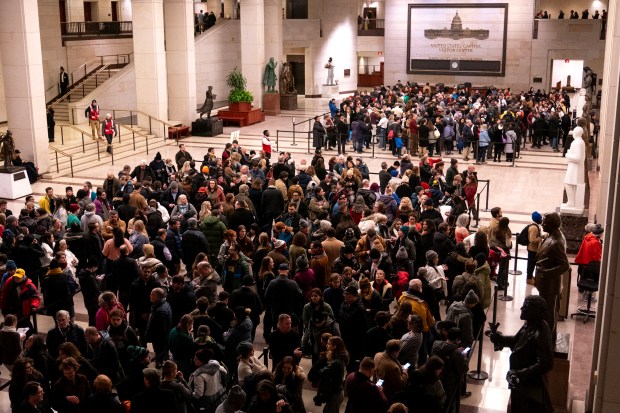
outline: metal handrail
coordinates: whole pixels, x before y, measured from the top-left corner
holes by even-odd
[[[133,114],[140,114],[149,118],[149,134],[154,135],[152,121],[155,121],[159,123],[163,126],[163,134],[161,135],[165,140],[168,137],[167,128],[172,128],[177,126],[166,121],[156,118],[149,114],[139,110],[131,109],[100,109],[101,113],[102,112],[112,113],[113,119],[116,119],[116,112],[129,112],[130,116],[132,120],[130,125],[133,126]],[[175,135],[175,141],[178,145],[178,136]]]
[[[125,63],[127,64],[131,62],[131,56],[133,53],[132,51],[131,53],[125,54],[105,55],[97,56],[91,59],[79,66],[71,72],[70,77],[70,85],[74,84],[74,74],[84,68],[84,75],[76,80],[79,80],[88,75],[87,66],[92,63],[96,61],[100,61],[100,65],[103,65],[104,58],[111,57],[116,57],[116,64]],[[122,56],[123,58],[123,62],[120,61]]]
[[[77,127],[73,125],[66,125],[63,124],[59,125],[61,129],[61,141],[64,146],[64,128],[69,128],[74,130],[80,133],[81,134],[82,144],[82,152],[85,153],[85,143],[84,136],[90,137],[92,139],[96,139],[89,133],[84,131]],[[98,160],[100,160],[100,157],[98,152]]]
[[[133,149],[135,152],[136,148],[135,135],[141,136],[145,138],[146,149],[146,153],[148,156],[149,152],[149,139],[148,135],[143,133],[139,131],[137,131],[132,128],[122,124],[119,124],[119,145],[121,142],[121,128],[127,129],[128,131],[132,133],[132,137]]]
[[[64,156],[68,157],[70,161],[71,177],[74,177],[73,164],[73,156],[59,149],[52,145],[49,145],[49,148],[55,151],[55,156],[57,173],[59,173],[59,166],[58,155],[59,153]]]

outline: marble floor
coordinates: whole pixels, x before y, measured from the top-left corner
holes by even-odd
[[[516,160],[514,166],[505,162],[476,166],[480,180],[488,180],[487,186],[483,191],[484,183],[480,183],[481,201],[480,225],[485,225],[491,217],[488,209],[499,205],[510,220],[513,233],[517,233],[529,222],[532,211],[546,212],[556,210],[562,200],[562,183],[566,163],[561,154],[553,153],[545,147],[539,151],[527,148],[521,152],[521,158]],[[293,130],[293,122],[298,122],[328,111],[328,99],[300,99],[298,111],[283,111],[278,117],[267,116],[265,122],[241,128],[240,145],[251,149],[260,149],[262,132],[266,129],[270,130],[272,139],[279,135],[278,149],[290,151],[297,163],[304,159],[310,161],[312,155],[308,154],[306,136],[297,132],[308,130],[308,123],[296,125],[296,143],[293,147],[292,132],[276,132]],[[481,370],[488,373],[489,379],[482,381],[470,381],[469,386],[472,396],[462,400],[463,412],[485,412],[492,413],[506,411],[509,392],[505,379],[510,351],[493,352],[492,344],[485,337],[481,360]],[[569,318],[558,323],[559,332],[570,334],[572,343],[570,380],[575,401],[584,400],[588,384],[587,373],[590,369],[594,322],[585,323]],[[95,186],[100,184],[108,171],[118,172],[124,164],[137,165],[142,158],[150,161],[155,155],[151,152],[148,157],[143,154],[134,154],[113,164],[108,157],[72,178],[69,174],[52,180],[41,180],[33,185],[33,193],[37,199],[43,195],[47,186],[53,187],[56,194],[62,195],[66,185],[72,185],[75,191],[88,179]],[[508,294],[515,298],[509,302],[499,301],[496,316],[504,333],[512,334],[520,328],[519,311],[524,298],[536,290],[525,282],[525,260],[519,259],[516,264],[522,275],[510,275]],[[229,134],[239,128],[224,127],[224,135],[214,138],[192,137],[182,140],[195,159],[202,159],[207,147],[215,147],[218,155],[229,138]],[[375,152],[368,151],[361,155],[373,174],[379,172],[382,160],[391,163],[395,160],[388,152],[375,148]],[[78,322],[85,326],[86,314],[81,295],[76,295],[76,308]],[[178,149],[172,140],[158,149],[164,158],[169,157],[173,158]],[[579,303],[574,275],[570,295],[569,313],[575,312]],[[599,181],[598,173],[590,172],[590,181],[592,192],[590,198],[593,203],[598,195]],[[312,402],[313,391],[307,384],[304,398],[309,413],[320,411]],[[45,333],[53,324],[51,318],[39,315],[39,330]],[[78,144],[80,140],[78,133],[65,134],[65,147]],[[0,391],[0,411],[9,411],[8,392]],[[9,201],[9,209],[17,211],[23,206],[23,199]],[[475,370],[478,362],[478,349],[474,348],[469,370]],[[0,370],[0,384],[10,376],[3,366]],[[263,335],[257,334],[256,348],[259,353],[264,345],[259,339]],[[470,163],[459,159],[459,169],[463,170]],[[576,402],[573,411],[582,411],[582,403]],[[303,360],[302,365],[308,372],[310,366],[309,360]],[[525,252],[520,246],[519,257],[523,257]],[[326,156],[335,155],[335,151],[327,151]],[[488,319],[493,317],[491,308],[487,314]],[[512,270],[514,261],[509,264]]]

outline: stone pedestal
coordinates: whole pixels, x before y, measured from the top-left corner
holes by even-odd
[[[23,197],[32,194],[32,188],[25,168],[21,167],[10,167],[10,170],[0,169],[0,198],[15,199]]]
[[[561,230],[566,238],[567,248],[567,253],[574,254],[578,252],[582,240],[585,233],[585,226],[588,222],[588,216],[577,215],[560,212],[562,223]]]
[[[263,96],[263,110],[266,115],[272,116],[276,116],[280,114],[281,97],[279,93],[264,93]]]
[[[568,207],[566,203],[562,203],[560,207],[560,212],[563,213],[575,215],[584,215],[585,196],[586,188],[586,183],[580,184],[576,186],[575,197],[575,201],[573,206],[569,206]]]
[[[553,369],[547,374],[548,390],[555,413],[567,413],[572,411],[572,387],[569,382],[570,366],[570,334],[559,334],[556,341],[556,348],[554,352],[554,364]]]
[[[204,136],[211,137],[223,134],[223,121],[217,118],[211,118],[205,119],[198,119],[192,123],[192,135],[197,136]]]
[[[327,98],[337,97],[339,94],[339,85],[337,84],[333,85],[329,85],[323,84],[322,87],[322,97]]]
[[[298,108],[297,101],[297,95],[285,94],[281,95],[280,96],[280,109],[283,110],[295,110]]]

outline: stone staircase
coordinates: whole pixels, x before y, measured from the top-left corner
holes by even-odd
[[[47,102],[51,105],[55,112],[55,119],[57,124],[69,124],[70,120],[68,105],[68,99],[79,100],[86,96],[94,90],[117,72],[123,68],[121,67],[113,67],[115,68],[101,66],[99,71],[95,71],[95,72],[72,85],[69,94],[69,98],[60,100],[53,102]]]
[[[59,141],[49,146],[50,172],[43,175],[44,179],[53,180],[59,177],[67,177],[76,176],[95,167],[104,164],[111,164],[136,155],[142,153],[154,156],[158,149],[168,144],[163,137],[150,134],[137,126],[131,127],[124,125],[119,125],[119,137],[115,137],[112,144],[112,155],[106,152],[107,143],[92,139],[89,127],[85,125],[68,127],[78,139],[73,138],[63,146]],[[84,146],[82,143],[81,132],[84,132]],[[66,134],[68,129],[64,129]]]

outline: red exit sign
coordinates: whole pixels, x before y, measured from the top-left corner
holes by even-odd
[[[565,59],[565,63],[570,63],[570,59]]]

